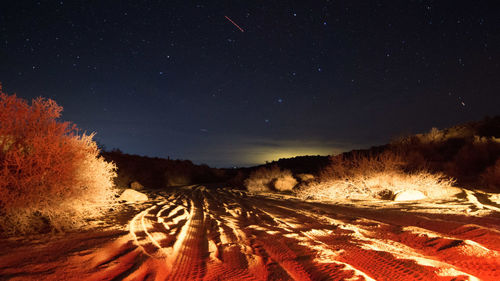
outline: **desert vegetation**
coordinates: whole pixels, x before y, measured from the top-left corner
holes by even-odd
[[[500,191],[500,159],[498,159],[495,164],[487,168],[481,175],[481,179],[483,183],[484,184],[489,188],[492,190]]]
[[[249,190],[279,190],[271,185],[281,170],[292,171],[294,177],[300,181],[293,189],[301,198],[322,198],[327,200],[346,198],[369,199],[367,198],[394,199],[397,194],[406,191],[416,192],[428,198],[445,198],[459,192],[453,185],[488,191],[500,192],[500,115],[444,129],[433,128],[427,133],[409,136],[396,139],[389,144],[368,149],[352,151],[329,157],[317,156],[305,156],[288,159],[281,159],[255,170],[246,181],[246,185]]]
[[[331,157],[331,164],[324,169],[319,176],[319,180],[310,182],[298,189],[297,193],[300,198],[313,198],[330,200],[345,199],[391,199],[399,193],[409,191],[418,192],[429,198],[443,198],[450,194],[455,194],[459,191],[453,187],[454,180],[441,173],[432,173],[426,170],[422,169],[412,171],[408,170],[408,164],[403,156],[388,150],[378,154],[356,152],[349,154],[342,154]]]
[[[26,233],[50,229],[55,230],[66,230],[82,224],[87,218],[101,214],[115,198],[112,181],[115,174],[115,165],[107,162],[100,156],[96,143],[92,140],[93,134],[80,133],[75,125],[59,120],[62,109],[55,101],[43,98],[35,98],[31,103],[16,96],[3,93],[0,87],[0,232],[5,234]]]
[[[468,123],[441,130],[433,128],[427,133],[397,139],[387,146],[387,149],[401,153],[406,159],[409,164],[418,167],[424,167],[434,172],[439,172],[456,179],[458,184],[478,189],[487,189],[490,191],[500,191],[500,187],[495,177],[495,168],[496,164],[500,158],[500,116],[494,117],[487,117],[480,121]]]
[[[252,192],[279,191],[290,191],[294,188],[297,183],[297,181],[289,170],[282,170],[277,166],[265,167],[265,166],[259,168],[251,173],[249,177],[244,182],[247,189]]]
[[[212,168],[206,165],[197,165],[188,160],[178,160],[127,154],[117,149],[113,149],[115,150],[102,152],[102,156],[107,160],[116,163],[117,167],[117,176],[114,180],[115,186],[119,188],[128,188],[133,182],[138,182],[148,189],[157,189],[194,184],[220,182],[225,181],[227,178],[225,171],[221,169]]]

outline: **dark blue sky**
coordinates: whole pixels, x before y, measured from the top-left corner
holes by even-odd
[[[97,131],[96,139],[108,148],[119,148],[125,152],[144,155],[187,159],[220,167],[256,164],[276,158],[305,154],[327,154],[384,143],[397,136],[426,131],[434,126],[443,127],[500,113],[500,20],[497,1],[196,1],[2,1],[0,5],[0,79],[5,91],[29,99],[40,95],[54,99],[64,107],[63,119],[72,121],[85,131]],[[227,16],[242,28],[243,33],[225,17]]]

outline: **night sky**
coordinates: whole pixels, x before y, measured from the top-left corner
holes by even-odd
[[[428,131],[432,127],[440,128],[500,113],[500,14],[497,1],[303,1],[0,1],[0,80],[5,91],[27,99],[39,96],[52,98],[64,107],[63,119],[72,121],[87,132],[97,131],[96,139],[108,149],[118,148],[132,154],[186,159],[219,167],[245,166],[279,158],[300,155],[324,155],[386,143],[393,137]]]

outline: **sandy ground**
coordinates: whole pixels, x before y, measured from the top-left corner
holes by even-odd
[[[301,201],[290,196],[271,194],[260,195],[222,189],[206,189],[203,185],[157,193],[154,199],[142,204],[124,206],[114,215],[98,223],[97,228],[71,233],[13,238],[0,240],[0,279],[13,280],[500,280],[500,213],[497,205],[488,201],[485,194],[464,193],[461,199],[437,202],[399,203],[384,201],[359,201],[327,202]]]

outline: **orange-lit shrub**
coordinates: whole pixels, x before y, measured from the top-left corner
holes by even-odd
[[[250,174],[249,178],[246,179],[244,183],[248,190],[252,192],[259,192],[275,190],[280,191],[291,191],[297,183],[291,172],[288,170],[282,170],[277,166],[270,167],[262,167],[256,170]]]
[[[6,95],[0,89],[0,231],[6,233],[24,233],[41,230],[40,228],[49,226],[57,230],[64,230],[81,224],[87,217],[99,214],[113,199],[112,179],[115,175],[114,164],[106,162],[100,157],[96,143],[92,141],[93,135],[78,134],[76,126],[68,122],[58,121],[62,108],[52,100],[41,98],[34,99],[31,104],[15,95]]]
[[[399,192],[407,190],[416,190],[421,192],[430,198],[441,198],[454,195],[460,191],[452,187],[454,181],[446,177],[440,173],[431,173],[424,170],[409,172],[405,170],[406,162],[402,156],[391,151],[385,151],[375,155],[368,155],[357,153],[353,153],[349,155],[339,155],[331,157],[331,164],[323,170],[318,181],[311,182],[301,187],[297,192],[298,196],[304,198],[312,198],[329,200],[354,199],[371,199],[375,198],[384,199],[388,199]]]

